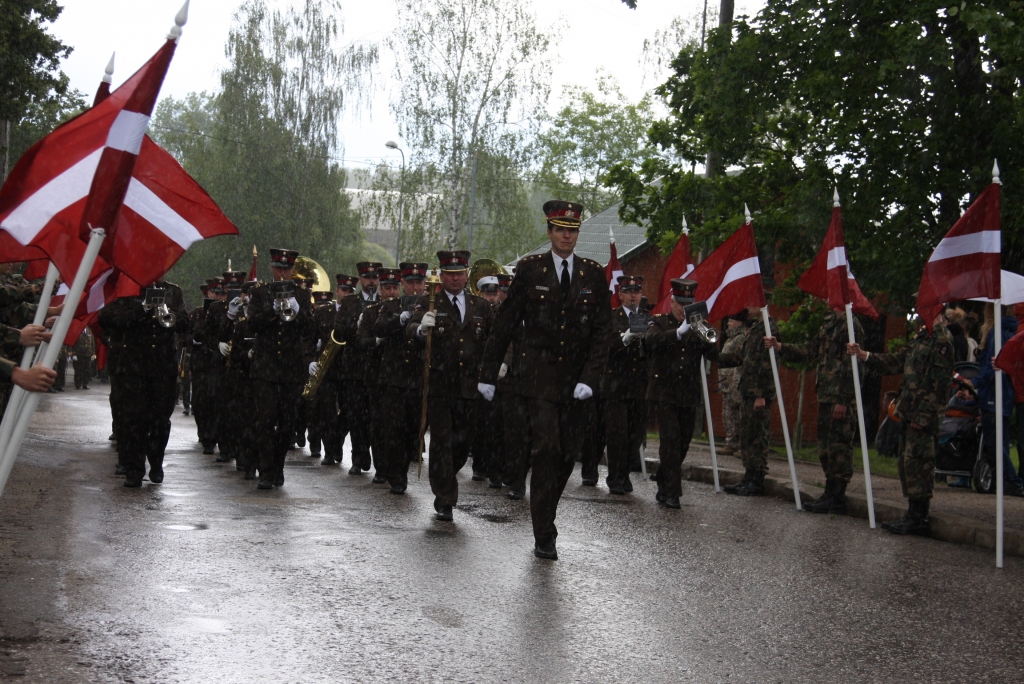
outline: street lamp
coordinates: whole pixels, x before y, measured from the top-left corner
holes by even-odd
[[[396,236],[395,259],[395,267],[398,268],[399,264],[400,247],[402,223],[404,212],[404,184],[405,162],[404,152],[395,141],[388,140],[385,144],[386,148],[399,151],[402,156],[402,165],[400,179],[400,192],[399,217]]]

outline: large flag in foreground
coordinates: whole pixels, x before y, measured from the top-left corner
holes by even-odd
[[[831,308],[842,310],[847,303],[852,304],[853,311],[877,319],[879,314],[863,294],[849,268],[843,234],[841,213],[837,194],[830,225],[820,249],[813,263],[801,276],[797,285],[802,291],[827,301]]]
[[[693,261],[687,225],[684,217],[682,232],[670,256],[665,268],[659,285],[657,302],[653,310],[654,314],[668,313],[671,309],[671,280],[677,278],[688,278],[695,268]]]
[[[696,297],[697,301],[706,300],[709,311],[709,320],[713,322],[751,307],[762,307],[766,305],[752,223],[747,222],[696,267],[688,277],[698,283]]]
[[[1000,201],[1001,187],[998,177],[998,167],[995,167],[993,181],[972,204],[941,241],[928,259],[921,278],[916,307],[928,328],[947,302],[975,298],[1000,299],[1000,260],[1001,244]]]

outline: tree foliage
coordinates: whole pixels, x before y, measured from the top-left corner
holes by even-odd
[[[19,121],[27,114],[30,104],[50,98],[52,93],[59,97],[67,92],[67,80],[60,71],[60,61],[68,57],[73,49],[46,31],[48,24],[52,24],[64,9],[54,0],[5,0],[0,7],[0,120]]]
[[[624,193],[623,219],[648,222],[651,238],[669,244],[684,211],[695,227],[694,237],[703,247],[713,247],[740,223],[744,202],[752,208],[759,245],[779,248],[778,258],[795,263],[812,258],[828,225],[832,189],[837,186],[842,197],[847,246],[856,275],[869,294],[889,293],[900,304],[916,289],[924,259],[968,203],[991,181],[992,160],[998,157],[1004,172],[1003,234],[1005,263],[1018,269],[1024,259],[1020,183],[1024,179],[1020,97],[1024,48],[1018,28],[1024,23],[1024,6],[1015,0],[997,0],[951,8],[940,2],[903,3],[808,0],[771,0],[753,21],[744,18],[711,34],[705,51],[684,47],[673,63],[674,74],[656,91],[671,109],[668,117],[653,124],[649,137],[666,155],[649,157],[638,166],[619,165],[609,179]],[[712,149],[730,174],[707,179],[694,172]]]
[[[12,125],[10,136],[10,161],[12,166],[29,147],[63,123],[83,112],[88,106],[82,93],[76,90],[67,88],[67,77],[62,73],[59,77],[62,86],[54,89],[47,97],[35,99],[29,102],[22,117]]]

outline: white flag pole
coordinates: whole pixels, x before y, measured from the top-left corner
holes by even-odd
[[[851,356],[858,423],[864,470],[869,523],[870,529],[875,529],[876,525],[873,496],[873,490],[870,467],[868,444],[867,440],[858,362],[857,355]],[[852,344],[856,343],[852,307],[852,303],[847,303],[845,307],[849,342]]]
[[[712,419],[712,414],[710,406],[706,362],[705,358],[701,356],[701,374],[702,386],[708,432],[712,463],[714,490],[716,493],[720,492],[719,479],[719,473]]]
[[[769,351],[777,398],[777,402],[781,420],[794,494],[795,503],[797,510],[802,510],[802,506],[795,464],[784,403],[776,356],[774,347],[770,347]],[[761,309],[766,336],[771,336],[770,320],[767,305]]]
[[[54,343],[45,350],[41,363],[48,368],[53,368],[69,328],[93,267],[102,243],[106,235],[104,229],[92,229],[89,242],[75,278],[65,299],[64,311],[55,324],[53,332]],[[0,443],[3,453],[0,457],[0,495],[3,490],[41,396],[40,392],[30,392],[27,396],[14,428],[9,443]]]
[[[997,568],[1003,568],[1003,554],[1004,482],[1003,447],[1004,441],[1003,426],[1003,388],[1002,371],[993,366],[995,383],[995,418],[996,424],[995,447],[996,475],[996,564]],[[1001,352],[1002,322],[1001,299],[997,299],[994,303],[994,327],[992,332],[994,340],[994,358]]]

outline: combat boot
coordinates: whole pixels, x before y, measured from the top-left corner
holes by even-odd
[[[836,480],[833,492],[833,500],[832,507],[829,512],[833,514],[846,514],[846,498],[845,496],[848,483],[849,482]]]
[[[912,499],[909,503],[908,511],[901,520],[882,524],[883,528],[892,533],[902,535],[930,536],[928,510],[929,512],[930,499]]]
[[[834,505],[835,497],[836,481],[830,478],[826,482],[824,490],[821,496],[817,499],[805,505],[804,510],[808,512],[819,513],[829,513]]]
[[[737,489],[735,493],[741,496],[759,496],[764,494],[765,490],[764,483],[765,475],[765,471],[755,471],[751,480]]]
[[[749,483],[752,479],[754,477],[755,471],[751,469],[746,469],[743,478],[738,482],[734,484],[724,486],[723,489],[726,493],[737,494],[739,489]]]

